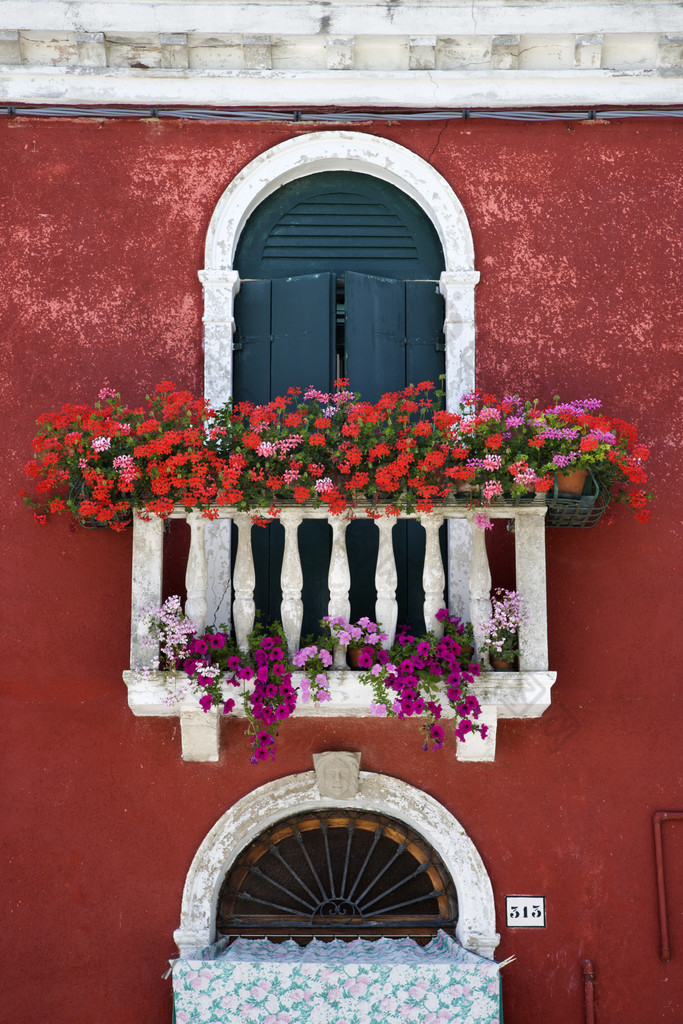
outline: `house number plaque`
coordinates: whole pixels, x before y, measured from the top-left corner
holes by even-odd
[[[521,927],[542,928],[546,927],[545,910],[545,896],[506,896],[506,927]]]

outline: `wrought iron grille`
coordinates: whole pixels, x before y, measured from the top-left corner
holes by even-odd
[[[408,935],[428,939],[440,928],[453,933],[457,920],[457,895],[452,881],[440,858],[424,839],[391,818],[350,808],[300,814],[280,821],[256,839],[237,860],[224,880],[218,900],[217,931],[222,935],[293,936],[302,940],[312,936],[369,937]]]

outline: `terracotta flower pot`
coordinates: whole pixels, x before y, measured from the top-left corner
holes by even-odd
[[[474,646],[467,644],[461,644],[461,658],[471,662],[474,655]]]
[[[363,648],[347,648],[347,662],[348,666],[355,669],[359,668],[359,658]]]
[[[489,653],[489,660],[492,667],[495,671],[514,671],[515,667],[515,660],[510,661],[501,657],[495,656],[491,653]]]
[[[576,470],[565,473],[558,471],[557,476],[558,494],[575,495],[581,495],[583,490],[587,475],[587,470]]]

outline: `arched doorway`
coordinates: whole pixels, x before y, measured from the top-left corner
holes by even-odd
[[[430,379],[437,385],[445,372],[443,332],[444,302],[438,287],[444,264],[442,248],[433,224],[416,202],[391,183],[349,170],[309,174],[289,183],[267,198],[253,213],[242,231],[234,260],[242,284],[235,302],[235,337],[233,349],[233,390],[235,399],[264,405],[292,387],[330,392],[336,377],[344,377],[363,400],[376,401],[382,393]],[[298,529],[304,581],[303,635],[315,633],[328,605],[327,577],[331,546],[331,529],[327,523],[307,521]],[[424,632],[422,576],[424,532],[416,523],[401,521],[392,530],[398,576],[398,621]],[[351,574],[351,618],[373,617],[376,598],[374,580],[379,534],[367,520],[350,523],[346,538]],[[282,595],[280,577],[285,530],[276,522],[264,533],[257,531],[252,539],[256,568],[256,605],[268,622],[279,618]],[[446,528],[442,530],[443,558],[446,554]]]
[[[286,777],[259,787],[232,806],[213,827],[199,847],[186,878],[183,894],[180,925],[174,936],[181,955],[216,941],[220,902],[225,895],[224,886],[250,853],[261,836],[272,836],[281,825],[286,831],[296,819],[314,821],[337,811],[337,819],[356,814],[358,820],[367,820],[372,839],[377,828],[371,823],[373,816],[403,830],[409,842],[416,836],[422,849],[434,851],[433,865],[439,865],[446,892],[448,879],[452,880],[457,896],[456,938],[466,948],[491,959],[500,939],[495,929],[495,912],[492,886],[480,854],[460,823],[444,806],[421,790],[397,779],[377,773],[361,772],[359,789],[356,797],[337,799],[320,796],[315,773],[311,771]],[[422,854],[418,852],[412,859],[419,865]],[[453,916],[453,902],[444,907]]]
[[[345,171],[388,183],[414,202],[432,225],[442,249],[444,270],[440,275],[439,290],[444,299],[443,330],[446,383],[446,406],[456,408],[460,395],[474,385],[474,290],[480,275],[475,271],[472,238],[465,211],[447,181],[418,155],[390,141],[368,134],[344,131],[327,131],[299,135],[265,151],[249,163],[226,188],[214,211],[207,234],[204,269],[198,273],[204,289],[205,396],[214,407],[222,404],[233,395],[233,342],[235,330],[235,301],[242,283],[235,265],[235,255],[246,224],[263,203],[290,183],[318,173]],[[217,522],[206,526],[209,563],[209,618],[219,622],[230,622],[230,532]],[[449,602],[451,609],[466,616],[471,539],[466,523],[449,530]]]

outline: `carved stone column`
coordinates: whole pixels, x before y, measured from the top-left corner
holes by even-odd
[[[422,524],[425,530],[425,553],[423,570],[424,608],[425,627],[427,631],[435,632],[439,635],[443,634],[443,625],[435,619],[436,613],[444,604],[445,575],[439,540],[439,529],[443,522],[443,516],[433,513],[421,516]]]
[[[226,403],[232,395],[234,312],[234,300],[241,284],[237,271],[225,269],[203,269],[198,276],[203,285],[204,301],[204,394],[211,407],[215,409]],[[205,538],[208,566],[207,617],[209,622],[230,624],[231,540],[231,520],[220,519],[206,524]]]
[[[205,529],[207,521],[199,512],[195,511],[187,515],[187,521],[191,531],[190,547],[186,571],[186,586],[187,596],[185,611],[188,616],[194,623],[198,633],[202,633],[206,627],[207,613],[207,602],[206,597],[208,578],[207,562],[205,546]]]
[[[233,517],[238,530],[238,544],[234,570],[234,591],[235,595],[233,609],[235,632],[238,645],[241,650],[247,652],[248,635],[253,628],[255,617],[254,591],[255,587],[255,571],[251,541],[252,522],[248,514],[242,513]]]
[[[338,516],[329,516],[328,520],[332,528],[333,538],[328,577],[328,583],[330,594],[328,614],[333,617],[338,617],[342,616],[348,620],[350,615],[349,591],[350,587],[350,574],[345,537],[348,521]],[[341,668],[345,667],[344,651],[338,647],[335,651],[335,667]]]
[[[545,521],[546,507],[520,512],[515,517],[515,552],[517,589],[528,615],[528,623],[520,628],[520,654],[519,665],[521,671],[544,671],[548,669],[547,612],[545,550]]]
[[[483,630],[480,625],[490,617],[492,609],[490,597],[491,583],[491,577],[486,548],[485,534],[483,530],[473,529],[473,548],[470,579],[470,601],[471,619],[474,630],[476,653],[477,657],[481,658],[481,648],[483,640]]]
[[[158,645],[155,651],[151,646],[142,646],[142,638],[146,633],[140,622],[140,618],[145,608],[152,606],[157,607],[161,604],[163,556],[163,521],[155,516],[146,522],[134,514],[133,522],[132,578],[131,607],[131,659],[130,664],[132,669],[142,669],[153,661],[158,661],[159,654]]]
[[[280,517],[285,533],[285,538],[281,574],[282,601],[281,606],[281,619],[287,641],[290,657],[299,649],[303,616],[303,604],[302,597],[303,577],[298,542],[298,529],[304,517],[300,511],[282,510]]]
[[[379,532],[379,541],[375,580],[377,593],[376,608],[376,620],[388,638],[385,645],[388,649],[393,644],[396,630],[398,611],[396,596],[397,572],[392,539],[392,531],[397,521],[396,517],[383,516],[375,521]]]
[[[475,289],[480,277],[479,271],[464,270],[443,271],[440,278],[439,289],[445,300],[445,319],[444,323],[446,382],[446,408],[451,411],[457,411],[461,396],[475,387]],[[466,619],[472,618],[469,606],[469,570],[472,552],[472,530],[466,520],[451,520],[448,525],[448,556],[449,568],[448,591],[448,604],[451,611]]]

